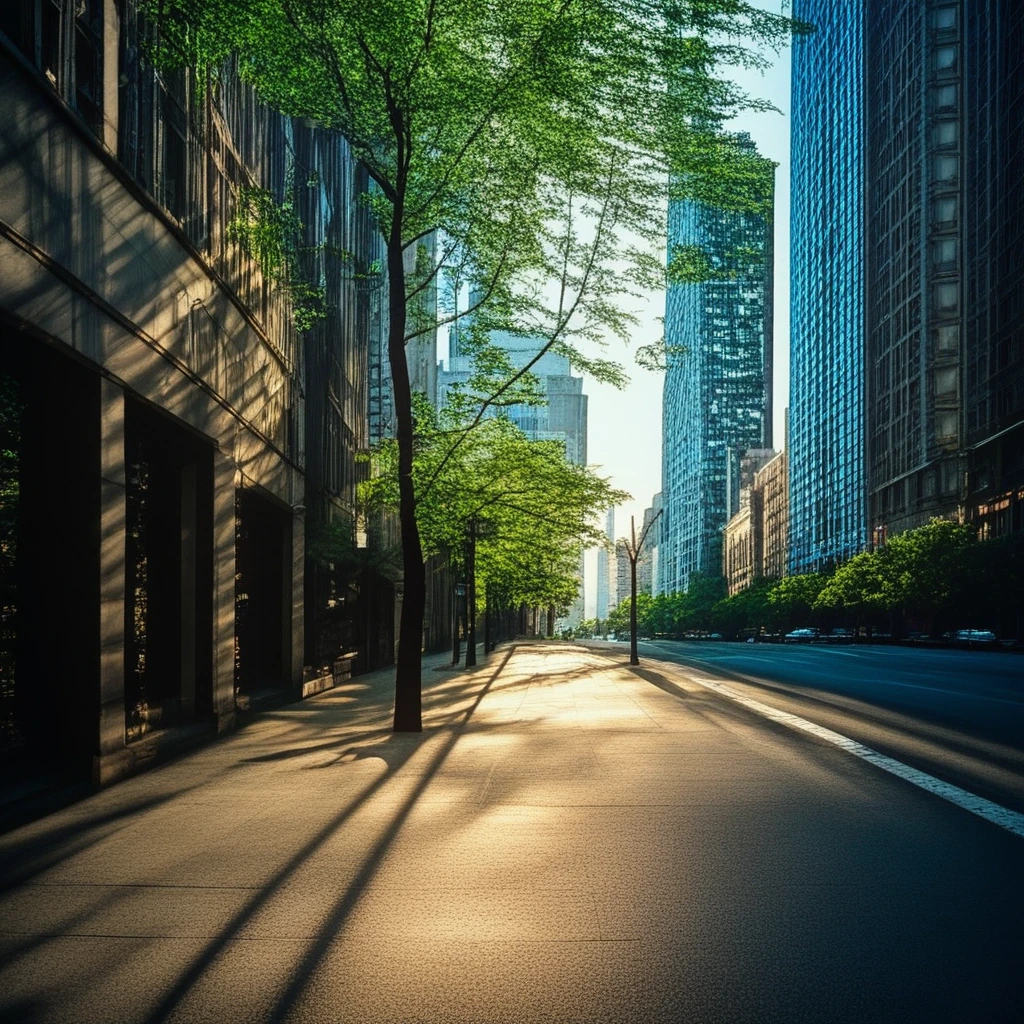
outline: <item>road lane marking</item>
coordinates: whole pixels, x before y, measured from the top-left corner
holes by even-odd
[[[690,675],[692,681],[744,706],[761,715],[786,726],[813,735],[886,771],[1017,835],[1024,839],[1024,815],[962,789],[903,763],[839,733],[741,694],[720,682]]]

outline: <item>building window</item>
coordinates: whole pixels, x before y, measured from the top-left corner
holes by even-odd
[[[955,226],[957,218],[957,199],[954,197],[942,197],[933,200],[933,221],[938,226]]]
[[[937,353],[956,353],[959,348],[959,329],[958,325],[945,325],[936,329],[934,333],[935,341],[935,349]]]
[[[957,258],[957,240],[953,238],[942,238],[932,243],[932,260],[937,269],[955,269]]]
[[[940,443],[948,443],[956,440],[957,434],[957,422],[958,416],[955,411],[940,411],[936,413],[935,420],[936,435],[937,439]],[[932,493],[934,493],[934,481],[932,487]]]
[[[936,398],[948,398],[957,396],[958,386],[958,370],[954,367],[940,368],[934,371],[934,386]]]
[[[937,110],[954,110],[957,105],[957,84],[945,84],[936,88],[934,92],[935,106]]]
[[[939,155],[934,158],[933,165],[933,180],[938,183],[945,182],[954,182],[958,175],[958,157],[950,155]]]
[[[934,299],[935,307],[938,312],[947,313],[956,312],[958,303],[958,285],[954,282],[944,282],[935,286],[934,293]]]
[[[956,29],[957,25],[957,9],[954,5],[945,7],[939,7],[932,12],[932,25],[935,30],[939,32],[948,32]]]
[[[957,59],[957,47],[954,45],[945,45],[937,48],[934,54],[933,65],[936,71],[952,71],[956,69]]]
[[[935,147],[948,148],[955,147],[958,141],[958,122],[954,120],[942,120],[935,123],[933,127],[933,138]]]

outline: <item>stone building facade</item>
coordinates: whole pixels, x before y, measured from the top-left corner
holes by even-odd
[[[740,491],[739,509],[729,520],[723,531],[723,558],[722,569],[730,596],[740,592],[762,577],[776,579],[786,575],[788,508],[787,458],[785,451],[777,453],[754,473],[749,486]]]
[[[362,641],[390,628],[395,594],[386,586],[367,602],[368,581],[334,578],[335,593],[307,567],[305,517],[355,524],[356,451],[367,444],[368,358],[382,327],[380,298],[336,266],[302,268],[323,284],[310,331],[298,333],[292,291],[248,257],[239,241],[247,206],[292,197],[306,229],[372,263],[374,234],[364,205],[353,201],[365,185],[342,140],[265,110],[227,66],[214,84],[186,70],[158,74],[145,60],[146,27],[131,0],[86,0],[78,4],[12,0],[0,12],[0,405],[4,614],[0,653],[3,755],[45,748],[101,785],[135,769],[176,738],[231,727],[238,707],[273,690],[300,693],[304,667],[318,651],[319,605],[351,605]]]

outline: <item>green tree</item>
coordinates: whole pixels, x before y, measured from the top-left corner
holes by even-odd
[[[828,575],[820,572],[784,577],[773,586],[768,597],[768,604],[779,614],[779,621],[785,625],[795,626],[812,618],[814,608],[820,594],[828,580]]]
[[[395,729],[420,730],[420,641],[425,599],[425,574],[414,477],[415,421],[404,346],[437,326],[420,297],[440,273],[452,302],[438,306],[452,322],[466,284],[474,289],[469,309],[478,321],[536,335],[600,377],[622,379],[618,367],[583,351],[611,335],[625,336],[634,320],[624,309],[623,297],[661,278],[665,189],[732,209],[764,209],[770,195],[770,165],[744,151],[720,126],[744,107],[764,108],[723,77],[729,66],[763,67],[762,47],[778,47],[788,39],[793,23],[740,0],[508,0],[498,5],[471,0],[144,0],[159,26],[158,59],[217,70],[233,54],[242,77],[275,108],[342,132],[375,184],[375,210],[386,248],[389,319],[388,351],[394,395],[404,589],[396,680]],[[527,369],[511,375],[481,401],[474,426],[488,402],[499,400]],[[441,239],[440,260],[421,259],[429,236]]]
[[[886,598],[889,606],[902,608],[905,613],[926,620],[929,624],[939,610],[960,602],[969,572],[970,554],[976,542],[976,534],[972,525],[958,523],[951,520],[935,518],[923,526],[892,537],[879,554],[886,584]]]
[[[464,567],[468,553],[472,555],[472,580],[481,598],[499,597],[507,605],[567,608],[578,593],[579,560],[583,547],[600,543],[604,534],[595,526],[598,514],[629,498],[592,470],[568,461],[563,442],[529,440],[509,419],[499,416],[484,420],[468,436],[451,427],[461,414],[446,409],[438,416],[425,401],[417,403],[417,445],[413,464],[414,482],[421,496],[417,510],[423,549],[428,554],[447,552],[456,565]],[[373,456],[373,472],[360,493],[370,508],[400,508],[398,442],[389,440]],[[471,535],[475,539],[472,553],[466,544]]]
[[[887,574],[888,564],[877,552],[861,552],[841,565],[825,583],[814,602],[814,608],[825,610],[840,610],[852,613],[860,620],[873,617],[892,610],[894,595],[893,586]]]

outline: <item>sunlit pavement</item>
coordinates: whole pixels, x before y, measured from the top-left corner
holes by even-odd
[[[7,1021],[321,1021],[326,1022],[499,1021],[989,1021],[1021,1019],[1024,841],[812,737],[798,735],[689,681],[686,667],[629,670],[625,652],[526,643],[497,651],[473,673],[427,672],[426,730],[416,737],[391,735],[388,676],[366,677],[314,700],[269,713],[219,743],[0,838],[0,1019]]]

